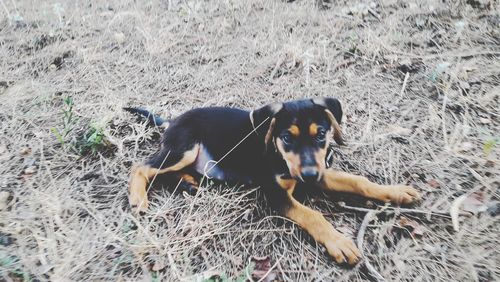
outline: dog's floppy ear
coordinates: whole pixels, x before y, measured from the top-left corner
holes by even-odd
[[[334,134],[334,139],[338,145],[343,145],[344,143],[342,137],[340,126],[339,124],[341,123],[343,113],[342,108],[340,103],[337,99],[333,98],[315,98],[311,101],[317,105],[325,108],[326,113],[331,122]]]
[[[250,120],[252,124],[253,129],[256,131],[257,135],[263,136],[265,144],[267,145],[272,137],[272,133],[274,130],[276,120],[274,117],[283,107],[283,103],[273,103],[253,111],[250,114]]]
[[[336,99],[334,98],[315,98],[311,101],[315,104],[323,107],[330,111],[333,115],[338,123],[339,124],[341,123],[343,114],[341,103]]]

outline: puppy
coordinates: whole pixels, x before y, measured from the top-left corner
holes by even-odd
[[[407,204],[419,199],[419,194],[413,187],[402,185],[381,185],[370,182],[365,178],[329,168],[327,158],[332,143],[343,144],[340,125],[342,118],[342,108],[340,102],[333,98],[317,98],[271,104],[250,112],[241,109],[217,107],[193,109],[171,121],[162,138],[159,150],[155,153],[142,165],[134,166],[131,173],[129,203],[140,212],[148,208],[147,184],[158,174],[168,174],[181,180],[189,186],[191,191],[195,191],[201,178],[206,177],[226,182],[234,182],[259,186],[265,194],[271,206],[282,215],[292,220],[305,230],[319,243],[325,246],[328,254],[339,263],[346,262],[353,265],[360,259],[360,252],[352,241],[334,229],[321,213],[303,205],[295,196],[299,193],[306,193],[315,187],[328,191],[337,191],[353,193],[377,200],[402,204]],[[140,109],[126,108],[126,110],[147,116],[154,125],[165,124],[163,120]]]

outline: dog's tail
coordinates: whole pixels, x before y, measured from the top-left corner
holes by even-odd
[[[164,119],[157,115],[156,115],[149,111],[144,109],[131,107],[124,107],[123,109],[128,112],[138,115],[146,117],[148,121],[148,124],[152,126],[163,126],[168,125],[168,121]]]

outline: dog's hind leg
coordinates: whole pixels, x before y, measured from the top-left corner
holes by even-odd
[[[198,191],[199,185],[199,178],[195,177],[189,170],[183,170],[176,173],[175,172],[174,178],[175,178],[177,182],[176,183],[172,183],[176,188],[177,191],[182,192],[186,192],[190,195],[195,195]]]
[[[154,155],[143,165],[137,165],[132,168],[129,189],[129,202],[131,206],[136,208],[137,211],[142,211],[146,210],[148,205],[147,192],[148,183],[158,175],[167,173],[180,171],[195,162],[199,152],[199,144],[194,144],[191,149],[181,152],[177,152],[163,148],[158,153]]]

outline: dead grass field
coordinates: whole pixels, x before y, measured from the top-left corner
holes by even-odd
[[[363,263],[351,269],[336,265],[302,230],[261,208],[249,190],[208,185],[196,196],[177,195],[158,188],[151,193],[153,201],[146,216],[134,216],[127,205],[127,184],[129,167],[155,151],[161,130],[150,127],[120,109],[125,106],[143,106],[169,118],[195,107],[212,106],[255,108],[272,101],[319,96],[339,97],[345,109],[343,129],[348,145],[335,150],[335,166],[382,183],[411,183],[423,194],[424,200],[413,208],[445,215],[422,215],[402,211],[382,212],[367,226],[363,248],[367,259],[387,281],[500,281],[500,217],[493,215],[499,203],[499,169],[500,21],[498,1],[479,0],[465,1],[333,1],[320,7],[312,1],[152,1],[28,1],[0,0],[0,280],[71,281],[94,280],[199,281],[219,277],[234,280],[252,275],[252,256],[271,257],[271,272],[278,281],[350,281],[370,278]],[[346,209],[343,204],[380,211],[380,204],[338,195],[310,199],[309,204],[321,210],[338,229],[355,238],[366,212]],[[454,199],[473,192],[488,211],[460,218],[460,231],[455,232],[447,214]]]

